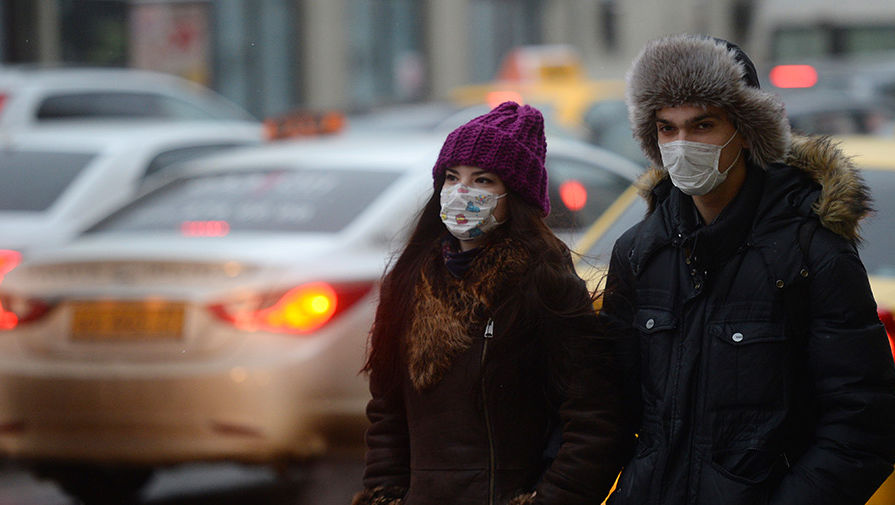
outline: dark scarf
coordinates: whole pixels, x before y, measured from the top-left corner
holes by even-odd
[[[527,269],[530,258],[521,244],[511,239],[505,239],[484,246],[471,260],[462,278],[454,277],[445,264],[441,242],[431,250],[415,288],[414,304],[406,340],[409,374],[414,387],[421,391],[437,383],[450,367],[455,357],[469,348],[473,340],[470,334],[470,326],[482,325],[493,313],[502,300],[506,299]]]
[[[751,231],[764,186],[764,174],[761,169],[750,165],[747,169],[746,178],[741,189],[731,202],[727,205],[712,223],[704,225],[691,198],[678,191],[673,192],[673,196],[677,201],[677,214],[679,218],[678,230],[684,237],[684,247],[690,254],[690,258],[693,263],[710,271],[714,270],[732,256],[745,242]]]

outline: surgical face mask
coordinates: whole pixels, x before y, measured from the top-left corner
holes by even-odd
[[[661,155],[664,166],[668,172],[673,184],[687,195],[705,195],[714,189],[726,179],[728,171],[740,157],[741,151],[729,166],[721,173],[718,168],[721,152],[733,139],[737,135],[737,131],[722,145],[718,145],[681,140],[674,141],[659,145]]]
[[[499,195],[490,192],[460,184],[456,184],[449,186],[444,186],[440,193],[441,211],[441,219],[451,234],[461,240],[470,240],[481,236],[501,224],[494,218],[493,213],[499,199],[505,197],[506,193]]]

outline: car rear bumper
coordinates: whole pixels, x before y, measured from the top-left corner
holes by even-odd
[[[0,455],[21,460],[58,460],[145,464],[153,465],[204,460],[223,460],[262,462],[311,458],[326,449],[326,424],[332,418],[356,415],[360,430],[364,399],[331,401],[307,386],[308,382],[298,370],[285,368],[277,371],[236,368],[223,373],[179,377],[110,379],[106,378],[47,377],[0,374]]]

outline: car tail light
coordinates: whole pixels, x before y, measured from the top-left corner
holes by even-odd
[[[892,311],[880,308],[878,311],[879,317],[885,328],[889,339],[890,346],[892,349],[894,359],[895,357],[895,315]]]
[[[38,320],[42,317],[49,311],[50,305],[42,300],[18,297],[18,296],[0,294],[0,331],[13,329],[21,325],[29,323]]]
[[[773,85],[779,88],[809,88],[814,86],[818,80],[818,75],[815,69],[809,65],[780,65],[773,68],[769,75],[770,80]]]
[[[6,250],[0,249],[0,282],[6,274],[17,266],[21,261],[21,255],[18,251],[12,250]]]
[[[580,210],[586,205],[587,199],[587,189],[578,180],[569,180],[562,183],[559,188],[559,194],[564,205],[571,211],[576,212]]]
[[[288,290],[230,302],[226,302],[210,305],[209,309],[216,317],[246,331],[268,331],[277,333],[304,334],[318,329],[333,320],[367,294],[373,286],[373,282],[359,283],[338,283],[312,282]]]

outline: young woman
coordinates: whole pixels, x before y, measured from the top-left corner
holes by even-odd
[[[586,287],[573,270],[569,250],[543,223],[550,209],[544,163],[546,148],[542,113],[531,107],[507,102],[455,130],[447,138],[433,170],[435,191],[421,214],[405,249],[384,279],[365,370],[370,374],[371,393],[364,490],[355,496],[353,505],[414,505],[597,504],[606,496],[618,472],[622,458],[619,397],[611,342],[601,331]]]

